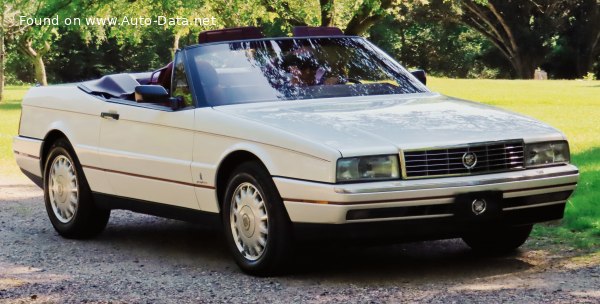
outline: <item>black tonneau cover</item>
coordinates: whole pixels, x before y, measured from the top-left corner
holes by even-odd
[[[113,98],[130,99],[134,92],[136,86],[146,83],[149,78],[149,73],[137,73],[133,74],[125,73],[108,75],[99,79],[82,82],[78,84],[78,87],[85,92],[89,94],[98,95],[108,98]]]

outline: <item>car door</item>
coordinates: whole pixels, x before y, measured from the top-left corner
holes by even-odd
[[[137,104],[133,102],[106,102],[100,129],[99,153],[103,167],[112,188],[113,195],[140,200],[189,208],[199,209],[191,176],[191,165],[194,136],[194,104],[190,94],[181,54],[178,52],[174,69],[173,96],[181,96],[183,104],[181,109],[173,110],[164,106],[149,104]]]

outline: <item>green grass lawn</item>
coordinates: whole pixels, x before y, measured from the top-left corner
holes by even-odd
[[[13,177],[17,176],[21,177],[22,175],[15,162],[12,151],[12,139],[17,133],[21,107],[20,102],[27,90],[27,87],[15,86],[7,86],[5,89],[4,100],[0,104],[0,175]]]
[[[432,90],[448,95],[482,102],[504,108],[536,118],[562,130],[569,138],[571,146],[572,160],[580,169],[581,179],[576,193],[569,201],[564,219],[561,225],[537,225],[534,234],[539,240],[564,243],[582,248],[596,249],[600,244],[600,81],[564,81],[476,80],[429,78],[429,86]],[[21,100],[26,91],[26,87],[8,86],[6,92],[6,100],[0,104],[0,176],[21,176],[12,156],[12,138],[17,132]]]

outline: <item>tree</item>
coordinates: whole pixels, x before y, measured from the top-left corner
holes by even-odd
[[[285,32],[289,32],[289,28],[296,26],[336,26],[344,29],[345,34],[352,35],[363,35],[374,24],[384,18],[399,1],[389,0],[364,0],[359,2],[346,0],[341,1],[331,0],[307,1],[270,0],[240,1],[230,1],[220,0],[212,2],[211,7],[225,20],[231,20],[225,24],[228,28],[232,26],[265,24],[269,26],[278,25],[285,28]]]
[[[52,51],[48,54],[46,67],[48,74],[48,81],[53,83],[68,82],[76,82],[95,79],[108,74],[121,73],[136,71],[141,72],[156,69],[172,59],[172,55],[169,46],[172,42],[172,37],[158,31],[151,31],[143,35],[140,42],[136,43],[128,41],[118,42],[116,38],[109,37],[102,41],[91,44],[84,41],[79,33],[59,28],[60,37],[54,44]]]
[[[332,26],[334,21],[335,15],[335,13],[334,0],[321,0],[319,1],[321,13],[321,26]]]
[[[146,17],[156,20],[159,15],[168,18],[179,17],[177,18],[184,18],[190,22],[190,25],[177,24],[173,25],[168,22],[162,25],[158,24],[150,26],[130,26],[126,25],[116,26],[105,26],[105,28],[96,29],[95,36],[98,43],[108,38],[114,38],[120,44],[127,42],[138,44],[143,40],[145,36],[152,35],[158,33],[172,37],[172,45],[171,50],[172,54],[179,46],[180,38],[190,33],[197,32],[203,28],[198,24],[194,23],[195,19],[207,16],[208,12],[205,4],[201,1],[181,0],[140,0],[136,1],[118,0],[112,2],[100,5],[96,11],[96,16],[102,18],[117,18],[123,21],[125,17],[140,16]]]
[[[0,103],[3,99],[5,80],[6,52],[6,44],[9,36],[15,34],[17,27],[14,21],[16,13],[13,7],[12,1],[5,0],[0,7]]]
[[[556,38],[556,34],[565,28],[574,4],[575,0],[541,0],[537,1],[527,0],[523,1],[519,0],[432,0],[429,5],[438,12],[438,16],[447,20],[453,20],[467,25],[481,33],[492,43],[496,46],[501,53],[511,64],[517,77],[527,79],[533,77],[534,70],[541,65],[551,50],[551,41]]]
[[[34,66],[36,81],[42,85],[48,85],[45,60],[46,55],[50,53],[53,43],[60,38],[61,33],[58,29],[77,32],[87,42],[95,41],[100,42],[107,39],[107,31],[105,27],[85,24],[85,18],[90,17],[122,16],[124,13],[130,16],[143,16],[143,12],[157,13],[150,8],[159,7],[163,8],[167,4],[173,7],[194,7],[196,2],[180,0],[172,1],[155,1],[149,0],[132,2],[124,0],[115,1],[103,0],[90,1],[82,0],[50,0],[42,1],[14,0],[11,8],[17,13],[12,15],[9,39],[18,47],[20,52],[27,56]],[[126,40],[139,42],[146,29],[133,26],[115,26],[108,31],[110,36],[115,38],[116,42],[121,44]],[[64,19],[78,17],[84,20],[82,24],[69,26],[62,24]],[[21,23],[17,16],[25,16],[39,22]],[[159,11],[165,14],[171,13],[175,14],[181,13],[181,9],[175,12]],[[59,24],[46,22],[53,19],[57,20]],[[177,36],[183,31],[179,28]],[[177,48],[178,40],[173,43]]]
[[[360,35],[366,32],[371,26],[385,17],[389,10],[396,3],[392,0],[382,0],[380,1],[364,0],[360,6],[354,12],[352,17],[345,28],[344,33],[348,35]]]
[[[573,50],[575,61],[573,65],[574,69],[573,73],[576,78],[580,78],[586,75],[593,67],[595,60],[600,54],[600,2],[597,0],[579,0],[573,10],[573,14],[569,17],[569,28],[563,34],[567,47]]]
[[[154,16],[171,16],[184,17],[188,20],[194,20],[208,16],[210,11],[206,5],[200,1],[178,0],[164,0],[152,4],[150,14]],[[199,24],[194,23],[189,25],[164,25],[163,30],[169,32],[173,40],[171,51],[173,55],[179,47],[181,37],[191,34],[194,34],[202,30],[210,29],[210,26],[204,27]]]
[[[431,22],[428,8],[422,7],[415,9],[401,9],[402,18],[389,15],[369,29],[369,39],[408,68],[424,69],[429,75],[466,78],[466,77],[491,78],[498,76],[501,71],[482,64],[484,60],[483,56],[495,47],[479,33],[465,25],[451,22]]]
[[[44,1],[44,3],[36,1],[17,0],[13,2],[11,7],[16,13],[12,15],[12,20],[10,21],[12,25],[9,38],[18,46],[19,50],[29,58],[34,65],[36,80],[42,85],[47,85],[47,79],[44,60],[45,54],[50,50],[52,41],[56,38],[58,34],[54,25],[48,23],[37,25],[33,22],[23,24],[20,19],[20,15],[32,18],[50,19],[54,17],[57,19],[73,11],[75,7],[79,10],[88,6],[86,1],[77,1],[73,0],[63,1]]]
[[[0,102],[2,102],[4,93],[4,87],[5,79],[4,81],[5,61],[5,42],[4,19],[6,6],[5,8],[4,2],[0,7]]]

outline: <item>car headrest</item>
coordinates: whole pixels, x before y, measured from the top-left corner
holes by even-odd
[[[215,68],[209,63],[201,60],[196,60],[196,64],[201,83],[206,87],[210,88],[218,86],[219,82],[218,76]]]
[[[298,37],[319,36],[335,36],[344,35],[340,29],[336,27],[321,27],[301,26],[295,26],[292,31],[294,37]]]
[[[166,90],[170,90],[171,84],[171,78],[173,71],[173,62],[171,62],[161,69],[160,73],[157,78],[157,84],[163,86]]]
[[[216,30],[206,31],[200,33],[198,37],[198,43],[200,44],[205,43],[225,41],[239,40],[250,39],[257,39],[264,38],[264,36],[259,28],[251,26],[247,27],[243,27],[231,28]]]

